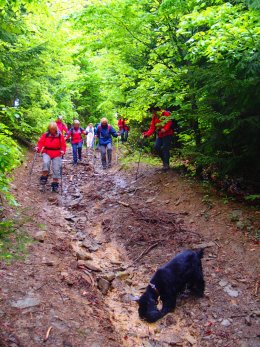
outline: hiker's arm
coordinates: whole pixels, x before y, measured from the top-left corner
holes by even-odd
[[[72,133],[71,130],[69,131],[68,132],[65,138],[65,141],[69,139],[70,138]]]
[[[38,141],[36,148],[37,148],[37,152],[41,152],[42,148],[43,150],[46,135],[44,134],[43,134]]]
[[[116,131],[113,127],[111,127],[110,132],[113,137],[118,137],[118,133]]]
[[[153,116],[152,119],[149,130],[148,131],[143,133],[144,138],[145,137],[148,137],[152,135],[155,131],[156,130],[155,123],[155,116]]]
[[[65,140],[63,136],[61,136],[61,152],[64,152],[61,154],[65,154],[66,152],[66,144]]]

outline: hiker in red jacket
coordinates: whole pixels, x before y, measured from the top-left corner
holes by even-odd
[[[68,129],[65,123],[62,122],[62,117],[63,116],[59,115],[56,121],[56,123],[58,127],[58,128],[62,135],[66,134],[65,135],[68,133]]]
[[[161,109],[156,107],[151,107],[150,110],[152,113],[152,119],[149,130],[143,133],[143,137],[148,137],[155,133],[157,136],[155,144],[155,149],[161,158],[163,162],[163,170],[169,170],[170,148],[173,132],[172,124],[172,120],[170,118],[167,122],[167,118],[170,117],[170,112]]]
[[[71,139],[72,148],[73,154],[73,164],[76,165],[77,165],[79,159],[80,162],[82,159],[82,149],[83,143],[82,134],[85,135],[86,135],[86,133],[84,129],[80,127],[80,123],[78,120],[74,120],[72,128],[69,131],[66,137],[66,139],[67,141],[70,137]]]
[[[53,177],[53,181],[51,185],[52,192],[58,192],[59,188],[59,180],[61,177],[61,167],[62,163],[61,158],[66,152],[66,144],[63,136],[58,129],[56,122],[51,122],[48,127],[48,131],[43,134],[40,138],[36,147],[35,150],[42,154],[43,161],[42,174],[40,178],[40,183],[43,187],[46,185],[50,169],[51,161],[52,163]]]
[[[121,137],[121,141],[122,143],[127,142],[128,136],[130,129],[130,128],[127,124],[127,119],[125,118],[120,117],[118,121],[119,132],[120,132]]]

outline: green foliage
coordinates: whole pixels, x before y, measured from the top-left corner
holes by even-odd
[[[20,221],[16,220],[5,219],[0,222],[0,261],[3,260],[9,262],[15,259],[19,259],[24,256],[24,254],[26,251],[26,246],[32,241],[28,236],[23,229],[21,229]]]
[[[4,124],[0,123],[0,197],[7,200],[10,204],[16,204],[14,199],[12,195],[10,194],[8,186],[10,179],[8,175],[13,168],[19,164],[20,160],[21,152],[15,141],[11,137],[12,134]]]
[[[80,54],[90,57],[100,77],[101,102],[99,107],[104,112],[112,113],[116,111],[130,119],[132,124],[142,124],[147,117],[146,110],[152,104],[172,110],[172,117],[178,128],[178,143],[181,147],[181,152],[195,167],[196,173],[200,173],[205,167],[223,176],[228,175],[242,177],[247,180],[256,181],[260,173],[259,160],[258,162],[260,128],[259,115],[260,104],[259,95],[260,90],[259,73],[260,69],[259,58],[260,38],[259,12],[255,1],[193,0],[165,0],[161,2],[153,0],[143,0],[138,2],[118,0],[103,2],[92,0],[80,14],[72,16],[77,28],[82,28],[84,32],[83,36],[84,48]]]

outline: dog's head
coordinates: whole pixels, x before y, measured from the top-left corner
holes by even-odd
[[[159,300],[153,296],[150,291],[146,290],[142,295],[138,301],[139,307],[138,311],[139,313],[140,318],[145,320],[149,322],[154,322],[161,318],[161,314],[157,307],[158,301]]]

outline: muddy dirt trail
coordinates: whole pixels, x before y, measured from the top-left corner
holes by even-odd
[[[209,190],[194,182],[187,180],[174,171],[163,173],[150,166],[141,165],[140,176],[136,181],[134,167],[130,170],[124,170],[118,165],[107,171],[101,169],[99,160],[88,155],[77,168],[71,165],[71,153],[67,153],[63,166],[63,190],[61,196],[50,192],[48,185],[45,194],[38,191],[38,177],[40,173],[40,160],[38,160],[29,189],[27,181],[30,162],[17,170],[13,186],[14,192],[21,206],[18,213],[24,227],[34,241],[28,248],[28,254],[25,258],[7,265],[2,262],[0,270],[1,281],[0,302],[0,346],[24,347],[57,346],[71,347],[136,346],[154,347],[161,346],[206,346],[259,347],[259,339],[258,262],[259,250],[253,239],[239,229],[239,223],[247,221],[254,230],[257,226],[258,213],[234,203],[225,204]],[[138,318],[136,298],[144,291],[154,271],[182,249],[204,247],[203,267],[206,284],[205,298],[197,299],[184,294],[180,297],[175,311],[154,324],[147,324]]]

